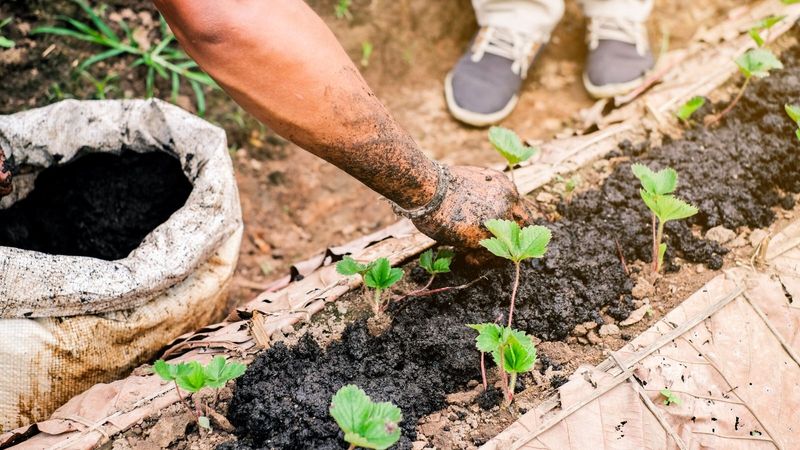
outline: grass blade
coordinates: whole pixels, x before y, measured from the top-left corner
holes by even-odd
[[[90,57],[84,61],[78,66],[78,70],[82,71],[94,64],[103,60],[125,53],[125,49],[113,48],[109,50],[95,55]]]
[[[92,22],[94,23],[97,28],[105,37],[114,42],[120,43],[119,37],[114,32],[95,12],[84,0],[74,0],[89,17]]]
[[[194,81],[190,81],[190,84],[194,92],[196,98],[196,102],[198,111],[198,115],[202,117],[205,115],[206,107],[205,96],[202,87],[198,82]]]

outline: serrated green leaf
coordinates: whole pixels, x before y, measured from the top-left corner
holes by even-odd
[[[496,351],[503,342],[505,337],[504,332],[505,328],[494,323],[486,323],[482,324],[468,324],[467,326],[479,332],[476,338],[476,346],[479,351],[486,353],[491,353]]]
[[[192,361],[185,365],[183,370],[179,370],[176,379],[176,381],[179,387],[189,392],[197,392],[206,386],[206,378],[203,366],[198,361]]]
[[[785,110],[787,114],[796,124],[800,125],[800,106],[789,104],[785,104]]]
[[[389,288],[401,279],[404,273],[401,269],[396,268],[392,268],[390,263],[387,258],[380,258],[373,263],[372,263],[367,271],[364,275],[364,284],[371,288],[383,290]]]
[[[400,436],[399,422],[403,420],[400,409],[388,402],[374,403],[364,391],[354,385],[347,385],[338,390],[332,399],[329,411],[331,415],[345,434],[345,441],[360,447],[379,450],[384,450],[396,443]]]
[[[488,238],[480,241],[480,245],[488,250],[495,255],[499,257],[507,259],[512,260],[513,258],[507,246],[501,241],[497,238]]]
[[[547,245],[549,244],[552,235],[550,230],[543,226],[533,225],[535,226],[527,226],[520,230],[519,237],[519,253],[515,256],[519,260],[543,257],[547,250]]]
[[[209,364],[205,368],[206,385],[212,388],[222,388],[227,382],[240,376],[246,371],[246,365],[236,362],[227,362],[225,358],[221,356],[215,356]]]
[[[160,376],[163,380],[168,381],[172,381],[176,379],[177,373],[177,365],[170,364],[166,363],[163,359],[159,359],[154,363],[153,368],[153,372]]]
[[[489,140],[497,152],[501,154],[511,166],[515,165],[528,159],[536,153],[537,149],[532,147],[526,146],[522,143],[518,135],[509,129],[497,126],[492,126],[489,131]]]
[[[748,78],[752,77],[763,78],[769,75],[769,70],[782,69],[783,65],[777,57],[769,50],[762,48],[758,48],[749,50],[737,58],[735,62],[744,76]]]
[[[692,205],[671,195],[653,196],[653,201],[654,207],[651,208],[661,222],[665,222],[673,220],[681,220],[692,216],[698,213],[698,209]]]
[[[787,16],[780,16],[772,15],[762,19],[756,23],[753,27],[749,29],[748,33],[757,45],[758,47],[762,47],[765,43],[764,39],[760,36],[760,31],[769,29],[784,19]]]
[[[663,169],[657,172],[655,172],[645,165],[636,163],[631,165],[631,169],[634,174],[640,181],[643,188],[649,193],[655,195],[661,195],[671,193],[676,189],[677,185],[678,176],[676,171],[669,167]]]
[[[433,250],[429,249],[421,254],[419,260],[419,265],[429,273],[433,273]]]
[[[551,232],[545,227],[534,225],[520,229],[518,223],[508,220],[493,219],[483,222],[485,226],[495,237],[479,241],[481,245],[497,256],[517,262],[531,258],[541,258],[546,252],[547,246],[551,238]]]
[[[693,114],[700,108],[704,105],[706,101],[704,97],[700,96],[694,96],[681,106],[676,113],[676,116],[680,119],[684,121],[688,121]]]
[[[356,261],[350,256],[345,256],[342,261],[338,262],[336,266],[336,271],[343,275],[349,276],[358,274],[362,275],[369,270],[369,265],[360,263]]]
[[[535,363],[537,354],[535,346],[530,337],[523,332],[516,330],[512,330],[510,336],[503,347],[503,360],[504,370],[509,373],[523,373],[531,370]]]
[[[433,272],[438,274],[439,273],[445,273],[450,272],[450,267],[452,259],[450,258],[440,258],[436,257],[438,258],[434,261],[433,268]]]

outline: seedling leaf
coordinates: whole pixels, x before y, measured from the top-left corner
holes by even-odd
[[[677,185],[678,176],[676,171],[669,167],[663,169],[657,172],[655,172],[645,165],[636,163],[631,166],[631,170],[640,181],[642,186],[646,192],[652,195],[662,195],[672,193],[676,189]]]
[[[399,422],[403,419],[400,409],[389,402],[374,403],[366,393],[355,385],[347,385],[338,390],[332,399],[329,411],[331,415],[345,434],[345,441],[356,446],[370,449],[383,450],[396,443],[400,436]]]
[[[668,406],[671,404],[679,405],[682,403],[679,397],[672,393],[670,389],[665,388],[660,390],[660,394],[665,397],[664,401],[664,405]]]
[[[486,323],[482,324],[468,324],[467,326],[479,332],[476,338],[476,346],[479,351],[486,353],[492,353],[497,351],[507,337],[506,329],[503,327],[494,323]]]
[[[342,261],[338,262],[336,266],[336,271],[343,275],[349,276],[358,274],[363,276],[369,269],[369,265],[360,263],[356,261],[350,256],[345,256]]]
[[[179,372],[177,375],[176,381],[179,387],[189,392],[197,392],[206,386],[206,375],[203,367],[198,361],[192,361],[184,365],[186,369],[182,371],[179,368]]]
[[[735,62],[744,76],[748,78],[752,77],[761,78],[768,76],[770,70],[778,69],[782,69],[783,65],[771,51],[763,48],[749,50],[737,58]]]
[[[550,230],[543,226],[533,225],[520,229],[517,223],[511,220],[491,219],[483,223],[495,237],[482,240],[480,244],[495,255],[513,261],[517,263],[525,259],[542,257],[546,252],[551,236]]]
[[[206,386],[213,388],[221,388],[229,381],[239,377],[245,373],[246,369],[246,365],[236,362],[227,362],[225,358],[221,356],[215,356],[209,364],[205,368]]]
[[[796,124],[800,125],[800,106],[789,104],[785,104],[785,110],[787,114]]]
[[[209,430],[213,429],[211,427],[209,418],[206,416],[199,416],[197,420],[198,425],[202,428],[204,428],[208,430]]]
[[[506,128],[497,126],[492,126],[489,131],[489,138],[490,142],[498,153],[505,158],[509,165],[513,167],[514,165],[527,160],[531,157],[538,151],[536,148],[527,146],[522,143],[518,135],[514,132]]]
[[[534,345],[530,337],[523,332],[515,330],[511,330],[510,335],[503,346],[503,366],[505,371],[511,374],[518,373],[523,373],[531,370],[536,360],[537,353]],[[495,361],[499,363],[499,357],[495,357]]]
[[[692,216],[698,213],[698,209],[692,205],[671,195],[665,195],[661,196],[656,196],[651,198],[652,204],[655,206],[651,208],[661,222],[684,219]]]
[[[400,280],[404,273],[400,268],[392,268],[390,263],[387,258],[380,258],[371,264],[364,276],[364,283],[370,288],[384,290],[390,287]]]
[[[154,373],[160,376],[163,380],[168,381],[174,381],[177,376],[177,365],[167,364],[163,359],[159,359],[154,363],[153,368]]]
[[[700,96],[694,96],[681,106],[676,113],[676,115],[680,120],[684,121],[688,121],[693,114],[700,108],[704,105],[706,101],[704,97]]]
[[[453,256],[453,252],[448,250],[439,250],[435,255],[431,248],[420,255],[419,261],[419,265],[431,275],[450,272],[450,266]]]

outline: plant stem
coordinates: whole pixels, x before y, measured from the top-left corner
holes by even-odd
[[[350,450],[354,450],[356,449],[356,445],[355,444],[351,444],[349,448],[347,449]]]
[[[510,398],[510,394],[508,389],[509,387],[507,375],[506,371],[504,369],[504,349],[502,346],[500,349],[500,365],[497,369],[500,371],[503,387],[507,398]]]
[[[656,217],[654,213],[652,216],[652,238],[653,242],[652,249],[652,269],[654,273],[658,271],[658,246],[656,227]]]
[[[511,180],[514,185],[516,185],[515,180],[514,170],[512,165],[509,163],[508,165],[511,177]]]
[[[185,402],[184,401],[183,396],[181,395],[179,387],[177,383],[177,380],[173,380],[175,385],[176,392],[178,396],[181,403]]]
[[[381,289],[376,288],[375,291],[373,301],[373,309],[375,313],[375,314],[379,314],[382,310],[381,305]]]
[[[718,114],[714,115],[707,123],[707,125],[713,125],[717,123],[725,115],[732,110],[734,106],[738,103],[742,96],[752,77],[746,77],[744,83],[743,83],[734,99],[730,102],[726,108]]]
[[[520,262],[516,261],[515,264],[515,280],[512,291],[508,322],[508,327],[512,326],[513,315],[514,309],[517,290],[518,290],[520,274]]]
[[[509,402],[513,400],[514,393],[517,379],[517,373],[512,373],[510,379],[509,393],[509,397],[508,398]]]
[[[484,392],[488,390],[488,384],[485,366],[485,352],[481,352],[481,357],[480,362],[481,372],[484,390]]]
[[[661,242],[663,238],[663,232],[665,221],[659,221],[658,229],[657,234],[657,243],[658,241],[657,249],[661,250],[660,249]],[[657,251],[656,268],[656,272],[660,271],[661,266],[660,255],[660,251]]]

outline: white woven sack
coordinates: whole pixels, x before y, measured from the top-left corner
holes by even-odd
[[[86,257],[52,255],[0,246],[0,431],[46,418],[51,411],[74,395],[96,383],[113,380],[149,358],[174,337],[221,318],[226,311],[226,290],[236,265],[242,227],[238,193],[224,131],[172,105],[159,100],[89,101],[68,100],[46,107],[0,117],[0,146],[17,164],[42,169],[55,164],[62,164],[89,152],[118,153],[123,148],[139,152],[164,151],[177,157],[193,188],[184,206],[148,235],[137,249],[121,260],[107,261]],[[38,171],[14,178],[14,194],[0,200],[1,210],[29,194]]]

